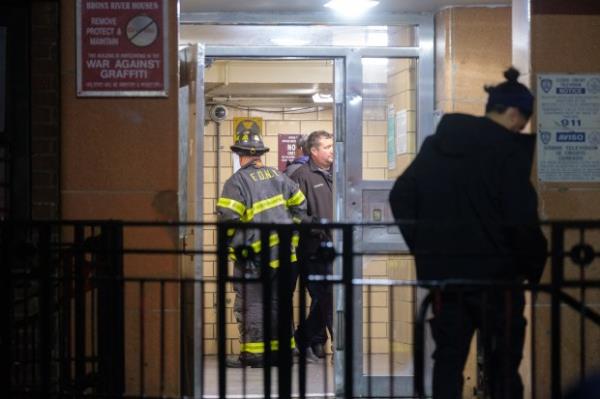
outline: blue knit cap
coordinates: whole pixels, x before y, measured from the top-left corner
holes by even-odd
[[[497,86],[485,87],[486,92],[489,94],[486,106],[486,112],[498,105],[508,107],[516,107],[525,116],[529,118],[533,114],[534,97],[528,88],[517,81],[520,74],[513,66],[503,73],[507,80]]]

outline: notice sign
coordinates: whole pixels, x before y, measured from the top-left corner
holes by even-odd
[[[538,174],[540,181],[551,182],[600,182],[600,75],[576,75],[540,74],[537,79],[538,151]]]
[[[393,171],[396,167],[396,135],[395,128],[396,124],[394,104],[389,104],[387,108],[387,147],[388,169]]]
[[[396,150],[398,155],[402,154],[406,154],[408,151],[408,111],[405,109],[396,112]]]
[[[167,42],[167,0],[77,0],[77,96],[167,96],[168,89]]]
[[[291,163],[295,158],[296,142],[300,134],[278,134],[278,169],[281,171],[285,171],[285,170],[289,161]]]

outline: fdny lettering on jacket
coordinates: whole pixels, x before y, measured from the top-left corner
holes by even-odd
[[[263,181],[268,180],[275,177],[279,175],[279,174],[280,173],[273,169],[268,169],[264,168],[250,173],[249,175],[253,181]]]

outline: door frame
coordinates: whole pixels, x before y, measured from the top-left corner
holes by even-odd
[[[433,134],[434,120],[434,22],[432,14],[391,14],[371,17],[353,25],[418,25],[419,47],[345,47],[323,46],[248,46],[204,45],[204,57],[227,59],[333,59],[335,63],[335,83],[343,80],[343,85],[334,84],[336,102],[334,117],[335,145],[335,158],[334,211],[336,220],[360,224],[363,219],[363,190],[368,189],[390,189],[394,181],[365,181],[362,177],[362,58],[408,58],[417,60],[417,151],[428,135]],[[281,25],[292,24],[310,25],[315,24],[342,25],[339,21],[321,13],[299,13],[292,15],[274,15],[270,13],[218,13],[181,13],[180,24],[226,25],[243,24]],[[368,393],[378,396],[389,396],[389,376],[381,377],[365,375],[362,356],[354,356],[353,393],[360,397]],[[363,354],[362,323],[363,290],[359,287],[354,290],[354,327],[355,336],[352,353]],[[395,394],[413,395],[412,377],[394,377],[392,388]],[[344,390],[342,362],[336,360],[335,373],[335,392],[341,394]],[[344,312],[343,287],[335,288],[335,318],[339,318]],[[356,259],[353,266],[355,279],[362,279],[362,259]],[[337,333],[335,355],[341,360],[345,349]],[[407,251],[403,241],[393,246],[388,245],[387,250]],[[198,68],[196,78],[203,86],[204,80],[203,69]],[[360,242],[362,234],[361,228],[354,230],[354,242]],[[425,294],[421,290],[417,290],[415,303],[420,304]],[[341,275],[341,262],[337,262],[334,269],[337,275]],[[204,98],[198,98],[198,107],[204,109]],[[197,274],[202,275],[202,264],[197,262]],[[201,326],[197,326],[196,337],[202,336]],[[195,390],[200,389],[200,381],[195,381]],[[196,351],[194,358],[199,360],[201,353]],[[204,60],[199,60],[198,64],[204,65]],[[387,383],[379,383],[383,377]],[[362,250],[369,250],[363,244]],[[199,208],[197,215],[203,214]],[[334,327],[339,325],[335,319]],[[375,390],[367,392],[368,387]]]

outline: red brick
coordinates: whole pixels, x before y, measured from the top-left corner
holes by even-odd
[[[32,126],[32,137],[37,138],[57,138],[59,135],[59,130],[57,125],[42,125],[38,124],[33,121]]]
[[[58,6],[57,2],[41,1],[33,1],[32,4],[31,17],[33,26],[43,26],[56,25],[58,16]]]
[[[32,177],[32,186],[35,190],[35,188],[48,188],[52,187],[53,189],[57,189],[57,174],[53,171],[39,171],[33,170]]]
[[[33,89],[31,100],[33,106],[39,105],[43,105],[50,106],[55,108],[59,107],[58,106],[59,93],[55,90],[37,90]]]
[[[37,43],[43,42],[44,43],[57,43],[57,31],[56,26],[49,25],[51,26],[32,26],[32,37],[34,42]]]
[[[59,195],[57,188],[40,188],[32,187],[32,202],[37,202],[54,203],[57,199]]]
[[[32,87],[39,90],[43,90],[58,89],[58,80],[56,75],[46,74],[32,74],[31,83]]]
[[[57,150],[56,139],[50,138],[32,138],[32,148],[31,152],[35,155],[56,154]],[[58,128],[57,131],[58,133]]]
[[[36,43],[31,46],[31,57],[34,59],[51,59],[51,47],[46,44],[42,44]]]
[[[31,112],[31,116],[32,120],[39,124],[52,123],[54,120],[53,115],[53,108],[46,106],[33,106]]]
[[[58,207],[57,203],[32,202],[32,218],[35,220],[39,220],[58,219]]]
[[[57,61],[53,58],[48,59],[47,57],[43,59],[37,59],[32,63],[31,68],[32,74],[37,75],[55,75],[59,69]]]
[[[32,170],[58,170],[59,163],[58,162],[58,157],[54,155],[45,156],[34,155],[32,158]]]

